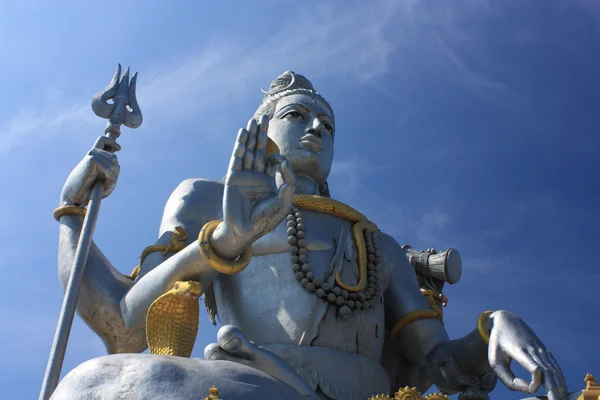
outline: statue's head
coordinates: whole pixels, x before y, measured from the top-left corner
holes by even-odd
[[[310,81],[303,76],[290,71],[286,71],[272,82],[253,118],[258,121],[261,115],[267,114],[270,118],[268,133],[269,137],[279,148],[281,153],[292,165],[295,174],[308,176],[320,185],[321,195],[328,195],[326,180],[330,171],[334,153],[333,146],[335,131],[335,123],[333,111],[330,105],[319,93],[314,90]]]

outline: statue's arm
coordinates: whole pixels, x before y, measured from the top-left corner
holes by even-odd
[[[427,372],[428,379],[442,390],[448,393],[462,391],[470,386],[479,386],[488,391],[492,390],[495,383],[494,377],[487,373],[490,369],[488,358],[488,347],[476,329],[466,336],[457,340],[449,340],[447,333],[441,321],[434,317],[427,298],[421,293],[415,274],[404,252],[395,240],[388,236],[384,236],[384,243],[387,248],[384,254],[388,254],[391,258],[390,262],[391,268],[388,286],[385,292],[386,316],[386,323],[394,349],[401,355]],[[404,325],[400,330],[394,328]],[[471,385],[465,383],[470,381]],[[409,320],[413,321],[405,324]]]
[[[177,281],[193,280],[199,282],[205,291],[219,274],[208,266],[201,254],[198,242],[198,233],[205,224],[220,217],[222,205],[223,187],[222,183],[208,180],[192,179],[183,182],[173,193],[166,204],[161,225],[159,243],[166,244],[176,227],[183,227],[188,234],[184,248],[172,256],[165,256],[160,252],[151,253],[141,266],[139,275],[134,284],[124,296],[121,302],[121,310],[126,325],[140,334],[145,334],[146,315],[150,306],[159,296],[172,289]]]
[[[134,335],[125,325],[121,315],[119,303],[126,292],[132,286],[132,282],[116,269],[93,242],[90,249],[84,274],[81,284],[77,306],[77,313],[93,331],[97,333],[105,345],[108,353],[141,352],[146,348],[145,340]],[[63,290],[65,290],[73,264],[83,222],[83,217],[76,215],[65,215],[60,217],[58,261],[58,274]]]
[[[189,233],[185,248],[174,255],[170,253],[165,255],[159,251],[150,253],[143,262],[138,278],[133,282],[115,268],[95,244],[91,245],[77,305],[77,312],[82,318],[102,339],[109,353],[142,352],[147,348],[145,332],[145,321],[147,310],[154,300],[173,287],[174,283],[181,280],[196,280],[207,288],[217,274],[205,265],[200,254],[197,240],[198,234],[204,223],[217,218],[221,205],[222,183],[196,179],[184,181],[171,195],[165,207],[157,245],[168,245],[176,226],[181,226]],[[68,280],[84,218],[77,215],[62,215],[60,219],[59,262],[59,277],[64,289]]]

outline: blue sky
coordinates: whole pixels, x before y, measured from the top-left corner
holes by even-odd
[[[463,280],[445,291],[450,299],[445,318],[450,336],[457,338],[471,331],[481,310],[504,309],[517,313],[529,323],[562,364],[570,390],[581,389],[586,371],[600,375],[599,318],[600,273],[597,267],[600,226],[599,196],[600,8],[594,1],[465,1],[295,2],[276,0],[256,2],[61,2],[22,2],[3,5],[0,14],[2,96],[0,100],[0,222],[0,271],[4,288],[0,295],[0,342],[4,344],[0,376],[6,399],[37,398],[62,298],[56,272],[57,226],[52,217],[65,178],[103,131],[104,123],[91,112],[90,98],[107,84],[118,62],[139,71],[138,98],[146,120],[141,128],[122,133],[121,175],[115,192],[103,202],[95,238],[109,259],[125,273],[135,266],[142,249],[156,240],[164,202],[180,181],[191,177],[222,178],[236,133],[252,116],[262,96],[260,90],[287,68],[306,75],[332,104],[336,114],[336,156],[330,182],[332,196],[359,209],[402,244],[407,241],[417,248],[458,248],[463,258]],[[86,360],[106,353],[99,339],[77,318],[72,332],[63,373]],[[205,345],[214,340],[216,330],[202,313],[195,355],[200,356]],[[516,399],[520,396],[499,386],[493,399]]]

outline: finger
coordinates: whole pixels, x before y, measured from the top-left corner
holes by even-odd
[[[508,366],[504,365],[496,365],[491,366],[498,377],[504,384],[508,388],[515,391],[519,391],[525,393],[530,393],[529,390],[530,385],[524,380],[516,377],[512,372]]]
[[[262,114],[259,120],[259,130],[265,133],[265,135],[268,131],[269,125],[269,116],[266,114]],[[266,151],[266,141],[265,144],[265,148],[264,148]]]
[[[243,169],[248,170],[252,169],[254,164],[254,153],[256,145],[257,139],[258,127],[255,120],[251,119],[248,123],[247,130],[248,134],[248,138],[246,144],[246,151],[243,160]]]
[[[121,150],[121,147],[114,139],[107,136],[100,136],[96,141],[93,147],[95,149],[97,149],[105,151],[112,153],[114,153]]]
[[[510,360],[507,355],[503,352],[501,348],[491,341],[490,340],[489,351],[489,359],[490,365],[498,377],[504,384],[508,388],[515,391],[520,391],[525,393],[529,393],[530,386],[527,382],[520,378],[515,377],[514,373],[510,369]]]
[[[241,170],[243,165],[243,160],[246,150],[246,144],[248,137],[248,131],[245,129],[240,129],[238,133],[237,139],[234,147],[230,163],[229,170]]]
[[[566,389],[564,383],[561,383],[559,375],[559,371],[556,370],[547,359],[544,354],[544,350],[540,349],[539,351],[531,351],[530,354],[535,361],[539,363],[542,367],[543,371],[543,384],[545,389],[547,393],[555,393],[557,399],[562,399],[566,394]]]
[[[514,361],[521,365],[524,369],[530,373],[532,377],[529,386],[528,393],[535,393],[539,388],[543,382],[544,375],[544,371],[543,366],[534,360],[532,358],[528,353],[523,352],[513,355]]]
[[[545,389],[547,393],[553,392],[558,395],[559,388],[556,381],[554,377],[554,370],[545,362],[541,358],[538,351],[530,350],[529,354],[533,361],[538,364],[541,368],[543,377],[542,376],[542,381]]]
[[[279,198],[287,202],[289,201],[290,208],[292,200],[295,189],[295,176],[293,172],[292,168],[289,162],[284,159],[280,164],[280,171],[283,183],[278,190],[278,194]]]
[[[257,122],[254,118],[251,118],[248,122],[247,124],[247,128],[248,132],[253,134],[257,134],[259,126]]]
[[[268,119],[267,117],[266,128],[262,123],[259,127],[259,130],[257,136],[257,141],[255,150],[254,155],[254,169],[261,172],[265,171],[265,157],[268,138],[267,134],[268,126]]]
[[[277,166],[267,162],[265,167],[265,171],[270,177],[275,178],[277,169]]]
[[[94,170],[93,175],[90,176],[91,179],[89,183],[91,185],[98,181],[102,182],[104,187],[103,194],[104,197],[108,196],[114,189],[116,183],[116,179],[119,173],[120,167],[116,160],[116,156],[114,154],[95,148],[90,151],[89,155],[92,156],[92,161],[91,166]]]
[[[546,349],[541,355],[543,359],[544,359],[553,367],[556,372],[557,382],[561,388],[563,392],[563,396],[568,396],[568,391],[565,378],[561,368],[556,360],[550,350]]]
[[[547,394],[548,400],[562,400],[565,398],[561,394],[560,389],[554,379],[553,375],[547,370],[545,370],[549,372],[544,374],[544,387]]]

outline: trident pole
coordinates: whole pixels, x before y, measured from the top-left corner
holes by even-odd
[[[74,316],[79,292],[92,242],[94,230],[99,212],[104,189],[103,181],[98,181],[93,186],[86,216],[85,216],[77,248],[75,254],[73,267],[70,273],[47,366],[45,373],[39,400],[48,400],[57,386],[59,379]],[[119,64],[111,82],[106,88],[95,95],[92,100],[92,107],[97,116],[109,119],[104,135],[116,140],[120,135],[120,128],[122,124],[130,128],[136,128],[140,126],[143,120],[141,112],[135,95],[137,76],[137,72],[129,81],[129,67],[121,77],[121,65]],[[112,99],[112,103],[107,102]]]

